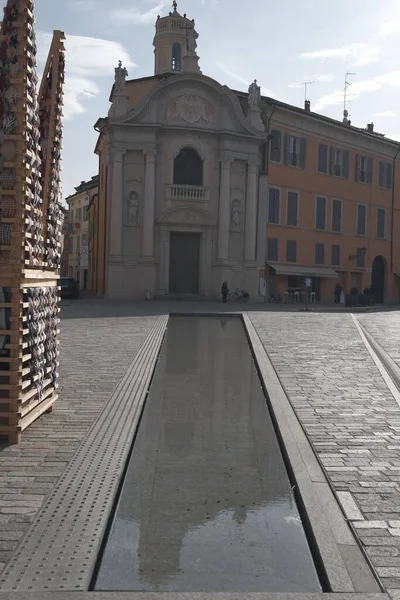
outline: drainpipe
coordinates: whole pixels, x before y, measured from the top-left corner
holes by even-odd
[[[394,211],[395,189],[395,173],[396,159],[400,152],[400,144],[393,159],[392,168],[392,191],[391,214],[391,221],[390,252],[390,272],[393,273],[393,255],[394,233]]]
[[[271,138],[270,135],[270,124],[277,105],[273,105],[273,108],[271,113],[269,117],[267,117],[267,132],[266,153],[266,164],[265,171],[268,177],[269,173],[269,160],[270,152],[269,147],[270,149],[270,145],[269,143]]]

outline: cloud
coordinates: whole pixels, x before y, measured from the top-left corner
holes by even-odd
[[[390,21],[392,22],[387,22],[382,24],[379,29],[379,35],[383,38],[396,33],[400,31],[400,21]]]
[[[245,86],[247,90],[251,82],[232,71],[226,67],[220,62],[216,60],[216,64],[220,69],[223,72],[229,77],[239,82]],[[259,82],[258,83],[261,88],[262,95],[275,97],[275,95],[273,92],[264,86]]]
[[[397,115],[397,113],[395,111],[391,110],[386,110],[388,111],[379,112],[374,114],[374,116],[381,118],[389,118],[396,117]]]
[[[374,78],[374,80],[384,85],[399,86],[400,86],[400,70],[396,70],[398,71],[392,71],[385,74],[383,74]]]
[[[80,12],[84,12],[94,10],[96,7],[96,0],[70,0],[67,5],[67,7],[73,10]]]
[[[120,59],[128,69],[136,66],[123,46],[117,42],[96,38],[68,35],[66,41],[66,75],[64,105],[64,113],[65,119],[71,119],[86,111],[85,105],[87,101],[94,98],[101,91],[96,79],[107,78],[111,90],[115,67]],[[45,62],[52,37],[50,33],[38,33],[38,58],[39,64]]]
[[[141,11],[134,7],[115,10],[112,14],[112,18],[116,21],[132,25],[143,25],[153,23],[157,18],[158,14],[162,13],[166,7],[171,5],[170,1],[163,0],[159,0],[158,4],[147,10],[141,12]]]
[[[368,80],[353,83],[348,89],[348,98],[352,101],[359,97],[362,94],[366,92],[373,92],[379,90],[383,87],[388,86],[393,86],[400,87],[400,71],[393,71],[375,77]],[[316,101],[315,110],[318,111],[328,106],[343,102],[344,94],[343,90],[337,90],[329,94],[321,97]]]
[[[358,66],[371,64],[377,61],[381,50],[380,47],[372,44],[362,43],[352,43],[339,48],[327,48],[310,52],[302,53],[299,57],[306,59],[318,59],[322,62],[331,59],[341,60],[348,63],[350,65]]]

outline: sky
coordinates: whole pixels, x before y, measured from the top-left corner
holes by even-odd
[[[312,82],[307,87],[307,95],[311,102],[311,110],[341,120],[343,115],[343,93],[346,71],[348,83],[348,108],[352,124],[361,128],[374,121],[375,130],[400,141],[400,65],[397,54],[400,25],[400,0],[289,0],[278,2],[260,0],[178,0],[178,11],[194,18],[199,35],[197,51],[203,73],[234,89],[246,91],[252,80],[257,79],[263,94],[297,106],[304,106],[305,82]],[[74,187],[98,173],[98,162],[94,151],[97,135],[93,127],[98,118],[106,116],[109,108],[109,95],[114,79],[114,68],[120,59],[128,70],[130,79],[152,75],[154,71],[153,36],[157,15],[166,16],[171,9],[172,1],[155,0],[37,0],[35,9],[39,70],[43,69],[53,30],[60,29],[66,33],[66,82],[64,104],[63,197],[74,193]]]

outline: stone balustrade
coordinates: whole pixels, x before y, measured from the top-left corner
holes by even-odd
[[[166,194],[167,199],[183,201],[205,202],[209,200],[209,189],[201,186],[184,185],[180,185],[167,185]]]

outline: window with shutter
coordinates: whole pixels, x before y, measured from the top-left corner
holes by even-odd
[[[332,231],[335,232],[339,233],[341,232],[342,222],[342,203],[341,201],[337,199],[333,199],[332,204]]]
[[[357,209],[357,235],[365,236],[366,232],[366,215],[367,209],[366,205],[358,204]]]
[[[338,245],[332,245],[331,250],[331,265],[335,266],[339,266],[340,264],[340,246]]]
[[[391,189],[392,187],[392,164],[388,163],[386,163],[386,187],[387,189]]]
[[[271,138],[269,143],[270,151],[270,158],[269,156],[271,162],[276,162],[281,163],[282,143],[282,135],[281,131],[277,130],[271,130]]]
[[[386,210],[382,208],[378,208],[377,211],[377,237],[380,238],[385,238],[385,219],[386,221],[385,214]]]
[[[286,223],[288,226],[292,226],[297,227],[298,223],[298,192],[289,191],[287,194],[287,216]]]
[[[367,183],[370,184],[372,183],[373,177],[373,162],[372,158],[368,157],[367,160]]]
[[[269,191],[268,219],[268,222],[272,224],[280,224],[280,190],[275,188],[270,188]]]
[[[317,168],[318,172],[326,174],[328,171],[328,147],[326,144],[320,143],[318,145],[318,164]]]
[[[379,187],[385,187],[385,163],[381,161],[379,163],[379,172],[378,183]]]
[[[278,239],[274,238],[268,238],[267,243],[267,259],[270,261],[278,261]]]
[[[316,201],[316,223],[315,225],[316,229],[325,230],[326,228],[326,207],[327,201],[326,197],[317,196]]]
[[[343,150],[342,153],[342,172],[341,176],[344,178],[348,178],[349,176],[349,151],[347,150]]]
[[[297,245],[296,241],[287,240],[287,249],[286,247],[287,252],[286,261],[289,263],[296,263],[297,257]]]
[[[365,264],[365,249],[363,248],[357,248],[357,259],[356,266],[359,268],[364,268]]]
[[[316,243],[315,248],[316,253],[315,254],[315,263],[319,265],[323,265],[325,261],[324,258],[324,244],[320,243]]]
[[[285,148],[285,163],[290,166],[296,167],[305,168],[306,164],[306,151],[307,145],[306,138],[299,137],[290,135],[286,135]]]
[[[304,169],[306,166],[306,158],[307,142],[306,138],[301,137],[303,138],[300,138],[300,143],[299,145],[300,149],[299,164],[300,168]]]
[[[369,158],[362,155],[356,155],[356,181],[363,183],[372,183],[372,158]]]

